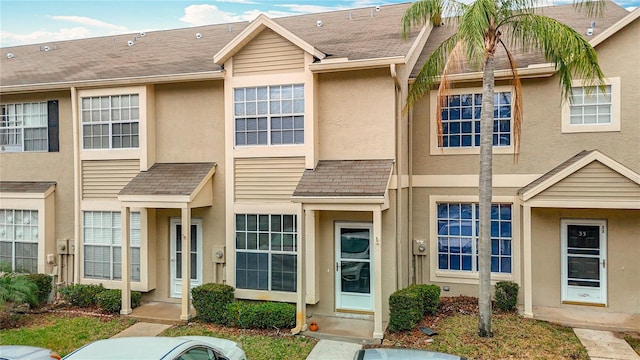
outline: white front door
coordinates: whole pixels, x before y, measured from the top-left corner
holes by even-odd
[[[373,293],[372,288],[373,280],[372,261],[373,255],[372,236],[373,228],[371,223],[359,223],[339,222],[335,224],[336,272],[336,310],[349,310],[369,312],[373,310]]]
[[[177,218],[171,218],[170,245],[170,296],[174,298],[182,298],[182,243],[181,236],[182,230],[181,219]],[[202,284],[202,219],[192,219],[191,224],[191,242],[189,251],[190,253],[190,284],[191,288],[198,286]]]
[[[562,253],[562,301],[569,303],[585,303],[602,305],[606,306],[607,302],[606,283],[606,220],[578,219],[566,219],[561,221]]]

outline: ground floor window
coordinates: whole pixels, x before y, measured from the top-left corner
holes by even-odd
[[[297,282],[296,278],[297,250],[297,215],[253,214],[236,214],[235,220],[236,266],[236,288],[262,290],[295,292]]]
[[[121,239],[121,212],[85,211],[83,219],[84,272],[84,277],[94,279],[120,280],[122,276]],[[130,216],[131,276],[131,281],[140,281],[140,212],[131,212]]]
[[[22,272],[37,273],[38,263],[38,240],[39,236],[38,221],[38,211],[34,210],[22,210],[0,209],[0,272],[12,272],[10,271]]]
[[[437,203],[437,212],[438,254],[438,269],[455,271],[478,272],[477,248],[479,229],[479,206],[475,203]],[[491,271],[495,273],[512,273],[512,204],[492,204],[491,211]]]

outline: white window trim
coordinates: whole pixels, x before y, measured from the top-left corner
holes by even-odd
[[[43,126],[33,127],[35,126],[27,126],[23,123],[21,126],[5,127],[8,129],[21,129],[21,140],[20,149],[17,149],[18,145],[0,145],[0,152],[8,152],[16,153],[25,152],[29,153],[36,152],[49,152],[49,147],[50,141],[48,132],[49,128],[48,119],[49,119],[48,102],[46,101],[33,101],[29,102],[21,102],[3,103],[2,106],[21,105],[33,104],[44,105],[47,110],[45,114],[44,114],[47,119],[47,123]],[[47,132],[47,136],[46,140],[47,148],[40,150],[25,150],[25,133],[27,129],[43,129]],[[20,114],[23,116],[25,114]]]
[[[435,282],[444,282],[466,284],[478,284],[479,277],[478,272],[468,272],[444,270],[438,269],[437,226],[437,204],[446,202],[449,203],[478,203],[479,199],[478,196],[466,195],[454,196],[442,195],[430,195],[429,198],[429,264],[430,281]],[[512,207],[512,274],[496,273],[491,273],[491,283],[494,284],[499,281],[513,281],[521,284],[521,273],[520,275],[521,261],[520,239],[521,225],[520,204],[517,197],[511,196],[493,196],[492,203],[510,203]]]
[[[570,104],[568,100],[563,102],[561,129],[562,133],[574,133],[597,132],[615,132],[621,130],[620,112],[621,100],[620,101],[621,93],[620,77],[613,77],[605,79],[604,83],[611,86],[611,124],[570,124]],[[588,83],[583,80],[572,80],[572,87],[581,87]]]
[[[81,160],[131,159],[141,159],[142,155],[147,153],[148,139],[148,106],[149,98],[154,95],[147,91],[147,87],[143,86],[102,89],[78,90],[76,102],[77,104],[77,115],[78,146],[80,153]],[[84,149],[82,144],[83,140],[82,106],[81,108],[82,99],[88,97],[92,97],[116,95],[125,95],[127,94],[137,94],[139,97],[139,113],[138,128],[139,144],[137,148],[126,148]]]
[[[458,147],[454,148],[438,146],[437,109],[437,90],[432,90],[430,93],[430,116],[429,121],[430,151],[430,155],[459,155],[480,154],[480,147]],[[514,150],[513,143],[513,116],[511,122],[511,131],[512,137],[510,146],[493,146],[493,154],[513,154]],[[447,92],[447,95],[455,95],[475,93],[482,93],[482,87],[474,87],[472,88],[460,88],[452,89]],[[495,87],[495,92],[512,92],[512,102],[513,100],[514,86],[504,85]]]

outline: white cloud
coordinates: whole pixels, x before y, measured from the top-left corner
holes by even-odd
[[[305,4],[278,4],[273,6],[284,7],[295,13],[301,14],[308,13],[313,13],[326,12],[344,9],[346,9],[349,7],[339,6],[334,6],[332,7],[315,5]]]
[[[67,40],[83,38],[95,36],[89,29],[82,27],[76,27],[72,28],[63,28],[54,32],[44,31],[36,31],[24,34],[19,34],[2,31],[0,34],[0,43],[2,47],[22,45],[23,44],[31,44]]]
[[[223,3],[227,3],[244,4],[258,4],[258,2],[250,1],[252,0],[215,0],[216,2]]]
[[[181,21],[193,26],[231,22],[239,21],[240,17],[232,13],[220,10],[217,6],[208,4],[203,4],[199,5],[190,5],[184,9],[185,15],[179,19]]]
[[[103,21],[87,17],[75,16],[50,16],[51,19],[58,21],[70,22],[92,27],[113,30],[111,31],[126,32],[128,27],[108,23]]]
[[[283,17],[288,16],[296,15],[300,13],[298,13],[279,11],[272,10],[268,11],[253,10],[249,10],[244,12],[243,14],[239,16],[240,20],[249,21],[253,20],[259,16],[257,15],[264,14],[271,18]]]

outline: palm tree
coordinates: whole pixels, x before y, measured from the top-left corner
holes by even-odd
[[[479,229],[478,251],[479,255],[479,310],[478,333],[480,337],[492,337],[491,318],[491,241],[490,237],[492,186],[492,163],[494,96],[494,59],[496,50],[501,47],[505,50],[512,73],[514,86],[513,101],[514,160],[516,160],[520,141],[520,128],[523,116],[522,91],[513,49],[538,52],[545,56],[547,62],[554,64],[560,84],[562,97],[565,101],[571,98],[571,80],[573,76],[603,86],[603,75],[598,64],[595,50],[579,33],[564,24],[536,12],[537,0],[477,0],[469,5],[452,0],[418,0],[407,9],[402,20],[403,38],[415,25],[424,25],[429,21],[439,27],[443,19],[447,24],[457,26],[456,32],[441,43],[426,60],[408,94],[407,109],[411,109],[416,102],[439,81],[437,119],[440,145],[442,141],[441,110],[449,84],[448,75],[463,69],[472,69],[483,72],[482,98],[480,126]],[[586,9],[589,15],[600,13],[604,7],[604,1],[587,1],[574,3],[577,9]]]

